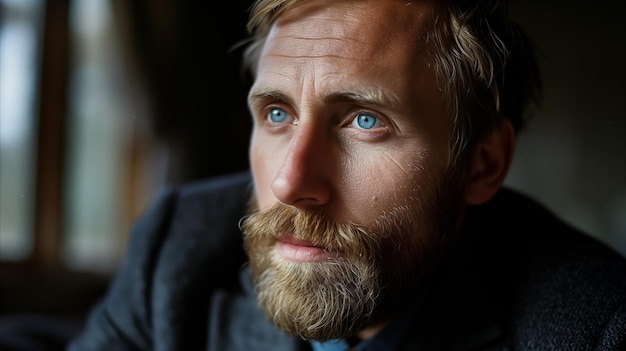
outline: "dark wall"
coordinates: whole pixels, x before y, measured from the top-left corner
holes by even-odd
[[[567,221],[597,237],[626,255],[626,137],[626,45],[623,15],[626,11],[626,2],[609,0],[591,2],[558,0],[512,0],[511,14],[525,29],[538,48],[540,65],[545,89],[542,107],[531,119],[525,132],[519,136],[515,158],[508,180],[508,184],[529,194],[540,200]]]

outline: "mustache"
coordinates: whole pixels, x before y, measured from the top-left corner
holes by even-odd
[[[317,209],[310,210],[297,208],[277,202],[269,209],[262,211],[255,211],[240,220],[240,227],[246,241],[276,240],[285,235],[291,236],[296,239],[310,242],[315,246],[334,251],[338,251],[347,256],[353,256],[362,257],[379,251],[382,235],[352,223],[341,223],[329,217],[323,210]]]

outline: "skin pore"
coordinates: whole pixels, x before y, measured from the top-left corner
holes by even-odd
[[[421,290],[424,277],[460,221],[461,205],[449,178],[451,118],[434,72],[427,63],[425,34],[431,27],[440,8],[434,0],[409,3],[397,1],[334,1],[318,0],[299,4],[282,15],[273,26],[262,50],[254,83],[249,95],[249,104],[254,120],[250,152],[255,192],[252,214],[244,223],[244,238],[261,307],[280,329],[306,339],[324,340],[348,336],[355,342],[372,337],[387,323],[402,303]],[[479,146],[476,152],[485,157],[491,155]],[[483,162],[485,170],[494,162]],[[483,179],[474,171],[474,178]]]

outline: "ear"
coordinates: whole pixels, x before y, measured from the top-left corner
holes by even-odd
[[[515,131],[510,121],[506,117],[501,127],[493,131],[479,142],[474,152],[470,176],[464,195],[467,204],[472,205],[479,205],[488,201],[501,187],[508,172],[513,157],[515,138]]]

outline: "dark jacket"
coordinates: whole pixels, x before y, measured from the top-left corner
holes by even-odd
[[[626,345],[626,260],[614,251],[563,223],[535,202],[519,194],[503,189],[488,204],[469,209],[460,244],[449,261],[440,267],[436,279],[403,344],[403,350],[624,350]],[[238,224],[244,213],[251,188],[250,174],[242,173],[165,191],[135,227],[126,260],[116,276],[108,294],[93,310],[85,329],[70,345],[69,350],[211,350],[216,351],[245,350],[308,350],[309,344],[278,332],[258,308],[246,264],[246,257]]]

